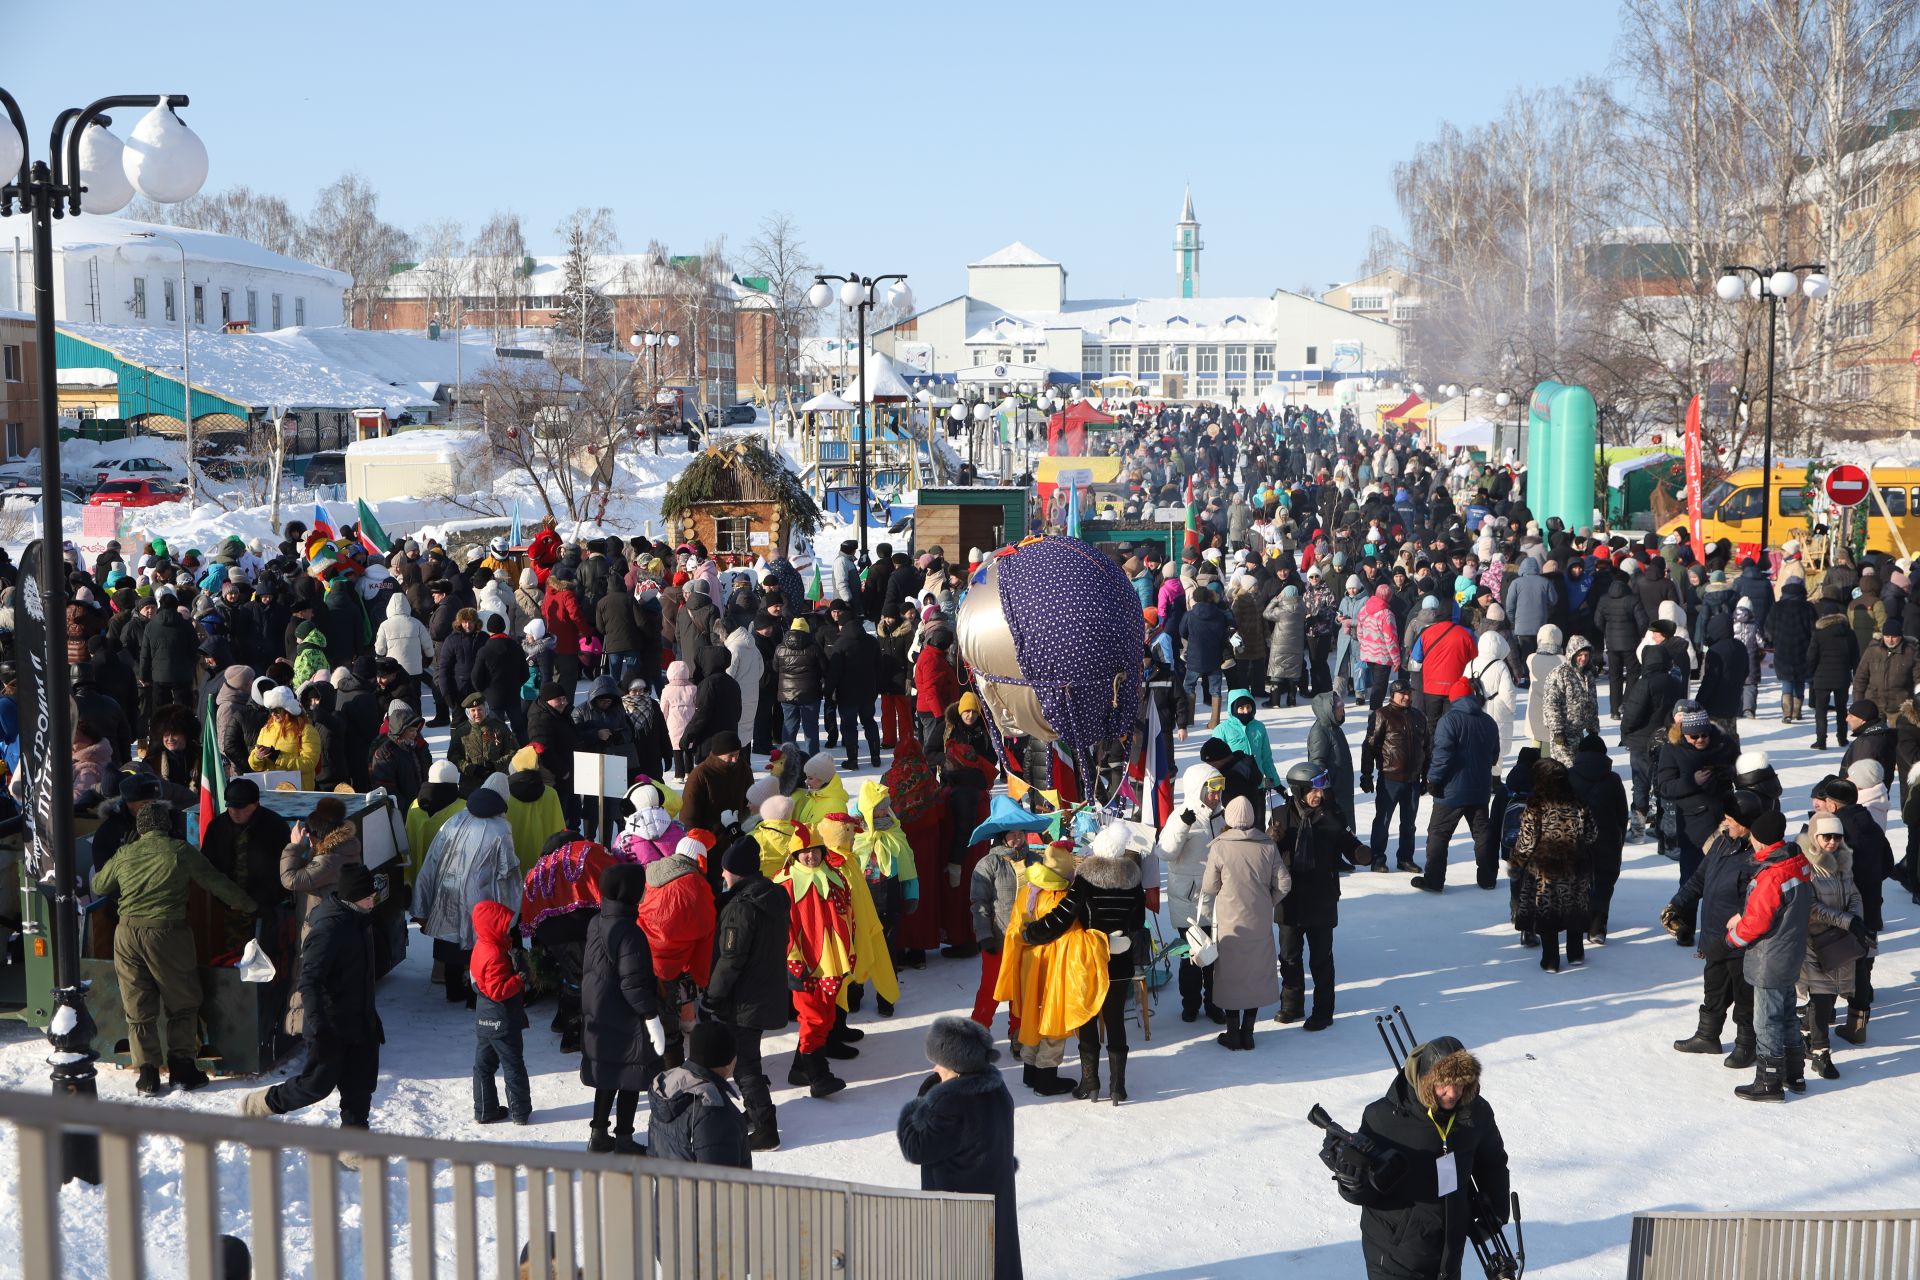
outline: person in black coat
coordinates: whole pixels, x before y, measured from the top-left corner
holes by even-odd
[[[823,694],[826,672],[826,658],[811,634],[811,625],[805,618],[795,618],[781,637],[772,658],[776,695],[782,718],[781,741],[799,742],[804,728],[806,748],[810,755],[819,751],[819,704]]]
[[[1824,750],[1827,746],[1827,715],[1830,706],[1833,710],[1840,744],[1845,745],[1847,735],[1846,716],[1848,694],[1861,661],[1859,642],[1852,627],[1835,603],[1824,599],[1814,606],[1816,618],[1806,652],[1806,674],[1814,712],[1816,732],[1813,749]]]
[[[505,618],[490,612],[483,621],[486,633],[473,659],[469,677],[473,691],[482,693],[492,713],[512,729],[517,739],[523,737],[525,726],[525,704],[520,695],[530,669],[525,654],[519,642],[507,634]]]
[[[1108,934],[1110,941],[1108,994],[1098,1013],[1079,1028],[1078,1037],[1082,1074],[1072,1093],[1076,1099],[1099,1100],[1100,1026],[1106,1026],[1111,1101],[1116,1105],[1127,1100],[1126,1065],[1129,1052],[1125,1015],[1135,973],[1135,945],[1144,946],[1145,897],[1139,860],[1126,851],[1124,828],[1108,827],[1096,840],[1094,852],[1080,861],[1066,894],[1047,915],[1023,925],[1023,940],[1029,945],[1042,945],[1063,936],[1076,923],[1091,931]]]
[[[891,544],[881,543],[876,546],[874,563],[867,571],[861,592],[861,615],[866,621],[878,623],[883,613],[894,571]]]
[[[1459,1277],[1473,1212],[1470,1196],[1476,1193],[1503,1223],[1507,1220],[1510,1186],[1506,1151],[1493,1109],[1480,1094],[1481,1066],[1456,1038],[1444,1036],[1416,1047],[1382,1098],[1367,1106],[1358,1132],[1379,1150],[1397,1155],[1384,1178],[1339,1177],[1341,1198],[1362,1207],[1361,1234],[1367,1280],[1432,1280],[1436,1277]],[[1442,1191],[1442,1168],[1451,1175],[1451,1190]]]
[[[1762,637],[1773,653],[1774,672],[1780,683],[1782,695],[1782,722],[1793,723],[1799,719],[1807,681],[1809,650],[1815,618],[1812,605],[1808,602],[1804,582],[1795,578],[1780,588],[1780,597],[1766,613],[1761,624]]]
[[[473,682],[473,667],[479,651],[486,638],[476,611],[464,608],[456,617],[455,624],[445,639],[437,642],[434,658],[433,673],[436,696],[447,699],[446,704],[436,703],[435,723],[446,724],[452,717],[452,713],[476,687]]]
[[[902,1108],[895,1133],[903,1159],[920,1167],[922,1190],[993,1195],[995,1203],[995,1280],[1023,1280],[1018,1225],[1013,1103],[999,1072],[991,1066],[999,1058],[987,1029],[968,1019],[945,1015],[935,1019],[926,1036],[926,1055],[936,1070],[922,1082],[917,1097]]]
[[[343,865],[336,889],[307,917],[298,973],[307,1061],[299,1075],[276,1086],[246,1094],[241,1113],[254,1118],[281,1115],[314,1104],[339,1091],[341,1127],[367,1129],[384,1033],[375,1002],[375,949],[370,917],[377,893],[373,874],[358,862]]]
[[[549,680],[538,691],[539,697],[530,707],[527,718],[528,731],[526,742],[539,750],[542,770],[551,775],[553,785],[560,798],[570,829],[578,821],[579,809],[578,799],[573,790],[573,752],[582,743],[572,719],[572,700],[569,690],[557,681]]]
[[[1615,575],[1593,610],[1594,624],[1600,635],[1610,679],[1610,708],[1614,719],[1621,718],[1623,693],[1633,682],[1638,670],[1637,651],[1640,637],[1645,633],[1650,620],[1624,577]]]
[[[1681,690],[1673,677],[1674,664],[1671,653],[1662,645],[1648,645],[1640,651],[1638,672],[1621,708],[1621,746],[1628,750],[1632,785],[1630,828],[1634,840],[1640,839],[1640,829],[1648,818],[1656,741],[1663,739]]]
[[[789,896],[762,874],[758,846],[751,836],[742,836],[728,847],[720,862],[725,891],[718,904],[712,967],[704,998],[707,1010],[733,1033],[736,1056],[734,1075],[746,1112],[750,1150],[774,1150],[779,1144],[776,1112],[761,1054],[762,1036],[786,1027],[790,1005],[786,965],[790,908]]]
[[[1738,751],[1697,703],[1677,704],[1674,724],[1660,750],[1653,781],[1672,829],[1667,833],[1677,849],[1681,884],[1690,878],[1704,856],[1704,848],[1725,815],[1725,806],[1732,790]],[[1692,943],[1692,924],[1690,920],[1681,945]],[[1720,923],[1710,920],[1708,928],[1718,928]]]
[[[155,614],[142,633],[137,677],[149,700],[149,708],[168,703],[190,705],[199,670],[199,637],[194,627],[179,613],[174,591],[164,590],[159,593]]]
[[[1840,820],[1847,845],[1852,850],[1854,878],[1862,901],[1861,917],[1870,940],[1876,939],[1884,927],[1884,881],[1894,875],[1894,858],[1889,840],[1869,809],[1858,803],[1858,788],[1845,778],[1830,777],[1816,784],[1813,793],[1814,810],[1832,813]],[[1835,1032],[1853,1044],[1865,1043],[1867,1020],[1874,996],[1871,978],[1874,957],[1871,949],[1855,961],[1853,989],[1849,996],[1847,1022]]]
[[[386,704],[381,698],[376,686],[375,661],[371,653],[358,657],[336,687],[336,710],[349,744],[371,744],[377,735]],[[368,751],[348,749],[346,758],[354,790],[364,792],[371,789]]]
[[[646,1154],[631,1138],[639,1094],[650,1087],[666,1043],[660,1015],[659,993],[647,938],[637,922],[636,911],[647,886],[644,867],[622,863],[605,868],[600,879],[601,905],[588,929],[583,957],[581,991],[582,1031],[581,1082],[594,1090],[589,1151],[596,1153]]]
[[[594,624],[601,637],[607,673],[622,687],[629,671],[637,668],[641,639],[640,609],[637,599],[621,585],[616,585],[601,596],[594,608]],[[657,660],[657,629],[655,654]]]
[[[1705,856],[1661,913],[1661,923],[1679,941],[1696,917],[1715,923],[1743,913],[1749,883],[1757,867],[1752,855],[1749,824],[1774,805],[1756,792],[1737,789],[1729,798],[1721,825],[1707,846]],[[1704,960],[1703,995],[1696,1031],[1689,1038],[1674,1042],[1674,1049],[1688,1053],[1719,1053],[1721,1046],[1720,1035],[1730,1009],[1736,1029],[1736,1044],[1725,1065],[1739,1070],[1753,1065],[1756,1050],[1752,988],[1744,976],[1744,952],[1728,943],[1723,928],[1713,925],[1699,934],[1697,954]]]
[[[828,652],[824,694],[838,710],[840,735],[846,754],[844,765],[848,770],[858,769],[858,731],[864,727],[872,767],[880,767],[881,738],[874,711],[879,692],[879,681],[882,659],[879,643],[856,618],[845,618],[839,633]],[[839,621],[846,613],[845,602],[835,601],[829,611]]]
[[[736,1065],[737,1045],[728,1027],[716,1022],[701,1022],[692,1027],[685,1061],[659,1074],[649,1093],[648,1151],[654,1158],[725,1167],[751,1169],[752,1162],[748,1127],[734,1102],[735,1090],[728,1085]]]
[[[1747,649],[1733,634],[1734,619],[1732,609],[1723,609],[1710,614],[1704,625],[1705,653],[1703,659],[1703,674],[1695,696],[1710,718],[1738,744],[1737,725],[1742,706],[1743,688],[1748,674],[1749,656]]]
[[[1611,899],[1620,874],[1629,811],[1626,791],[1614,769],[1603,739],[1590,733],[1579,744],[1569,771],[1573,788],[1593,817],[1600,838],[1588,852],[1592,875],[1586,942],[1604,945]]]
[[[1200,759],[1220,772],[1223,779],[1222,808],[1234,798],[1243,797],[1256,806],[1256,813],[1265,807],[1266,782],[1258,762],[1216,737],[1209,737],[1201,744]]]
[[[739,684],[729,672],[732,654],[724,645],[708,643],[700,648],[693,663],[697,680],[694,711],[683,736],[683,741],[690,746],[692,760],[697,763],[705,757],[707,743],[723,730],[736,730],[741,716],[743,699]]]
[[[1371,865],[1370,849],[1341,823],[1325,790],[1311,785],[1321,766],[1296,764],[1287,775],[1291,794],[1286,805],[1272,813],[1267,830],[1289,869],[1292,885],[1277,911],[1282,996],[1274,1021],[1284,1024],[1306,1019],[1303,1029],[1315,1031],[1330,1027],[1335,1009],[1336,977],[1332,934],[1338,923],[1338,904],[1341,896],[1340,875],[1352,863]],[[1313,1009],[1307,1014],[1305,983],[1310,973],[1313,984]]]

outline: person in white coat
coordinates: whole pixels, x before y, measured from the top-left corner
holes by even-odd
[[[1548,675],[1564,662],[1562,630],[1555,625],[1547,624],[1536,633],[1536,648],[1527,660],[1530,693],[1525,721],[1525,735],[1531,741],[1544,747],[1549,740],[1544,713],[1544,702],[1540,695]]]
[[[390,598],[385,619],[377,630],[374,640],[374,651],[377,656],[395,660],[409,676],[419,677],[434,656],[435,648],[431,633],[413,614],[410,604],[403,593],[395,592]]]
[[[749,627],[740,625],[727,636],[725,645],[731,656],[727,672],[740,687],[741,716],[737,732],[742,744],[752,744],[753,729],[759,705],[761,683],[765,664]]]
[[[1198,899],[1211,843],[1223,831],[1224,779],[1218,770],[1206,763],[1196,763],[1185,770],[1181,783],[1181,809],[1170,818],[1162,830],[1158,846],[1167,877],[1167,908],[1169,924],[1180,935],[1196,920]],[[1185,956],[1181,959],[1178,979],[1184,1022],[1195,1022],[1203,1007],[1211,1020],[1222,1023],[1224,1016],[1212,999],[1212,966],[1201,967]]]
[[[855,553],[858,544],[852,540],[845,540],[840,544],[838,553],[831,564],[831,598],[842,600],[858,605],[861,599],[861,587]]]
[[[1484,700],[1484,709],[1494,720],[1500,731],[1503,746],[1509,736],[1518,739],[1524,731],[1524,722],[1517,717],[1517,693],[1509,661],[1509,646],[1505,636],[1497,632],[1484,632],[1478,637],[1476,657],[1467,664],[1464,674],[1479,684]]]

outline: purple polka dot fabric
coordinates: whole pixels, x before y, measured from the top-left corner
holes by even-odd
[[[1032,685],[1043,713],[1068,749],[1080,757],[1104,739],[1122,737],[1133,730],[1138,705],[1143,647],[1141,614],[1137,593],[1119,566],[1091,545],[1074,538],[1051,536],[1021,547],[998,561],[997,575],[1000,604],[1010,630],[1023,679]]]

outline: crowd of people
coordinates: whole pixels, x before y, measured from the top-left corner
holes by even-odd
[[[935,1023],[928,1084],[900,1118],[900,1148],[936,1188],[989,1191],[1002,1199],[1001,1275],[1018,1274],[1010,1109],[989,1033],[1005,1004],[1007,1044],[1034,1096],[1127,1101],[1128,1003],[1155,957],[1175,958],[1182,1019],[1215,1023],[1223,1050],[1250,1052],[1260,1010],[1314,1033],[1333,1024],[1341,878],[1397,870],[1428,895],[1448,889],[1449,846],[1464,823],[1480,890],[1507,878],[1509,923],[1548,972],[1583,964],[1604,943],[1625,845],[1649,840],[1678,866],[1664,925],[1705,964],[1699,1025],[1676,1049],[1715,1054],[1730,1010],[1744,1098],[1772,1099],[1836,1073],[1830,1036],[1865,1043],[1885,881],[1915,890],[1912,839],[1898,865],[1885,830],[1895,785],[1904,816],[1920,774],[1915,612],[1905,561],[1807,563],[1795,541],[1768,562],[1536,519],[1516,467],[1436,458],[1404,433],[1366,431],[1349,413],[1140,407],[1110,440],[1132,508],[1191,504],[1189,544],[1113,548],[1141,608],[1142,720],[1205,736],[1150,840],[1093,804],[1071,816],[1035,811],[1025,743],[995,734],[956,643],[955,617],[984,551],[840,547],[809,586],[785,557],[723,565],[699,543],[564,537],[549,523],[525,548],[325,536],[293,523],[275,547],[224,539],[209,555],[151,539],[72,564],[65,634],[75,679],[74,803],[92,822],[95,951],[115,959],[141,1094],[199,1087],[196,964],[292,934],[286,1029],[306,1041],[300,1074],[245,1098],[248,1115],[282,1115],[338,1093],[343,1125],[368,1125],[382,1042],[374,905],[398,897],[434,951],[433,981],[474,1015],[473,1119],[525,1125],[533,1116],[524,1045],[540,1001],[592,1100],[588,1149],[744,1166],[780,1142],[766,1037],[798,1025],[785,1082],[809,1100],[833,1097],[864,1036],[853,1015],[888,1018],[930,957],[979,967],[972,1018]],[[1812,694],[1816,750],[1845,749],[1804,806],[1785,793],[1764,752],[1741,746],[1770,659],[1788,724]],[[307,792],[384,790],[407,819],[401,865],[369,870],[346,806],[329,796],[289,827],[246,775],[279,773]],[[1394,1115],[1443,1084],[1462,1109],[1481,1105],[1457,1041],[1394,1086]],[[633,783],[620,795],[581,795],[575,752],[620,756]],[[223,811],[189,844],[183,817],[210,767],[226,780]],[[1304,745],[1277,758],[1260,710],[1310,706]],[[1402,1249],[1459,1252],[1465,1227],[1451,1214]],[[20,766],[11,682],[0,702],[0,754]],[[1375,1213],[1439,1192],[1403,1188],[1352,1195]],[[1356,823],[1356,791],[1374,796],[1370,829]]]

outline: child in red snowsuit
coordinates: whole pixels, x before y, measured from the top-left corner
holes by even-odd
[[[524,983],[514,963],[515,952],[508,939],[514,912],[500,902],[482,901],[474,905],[471,916],[475,940],[468,971],[476,1000],[476,1053],[473,1071],[474,1119],[479,1124],[492,1124],[508,1118],[517,1126],[530,1123],[532,1112],[530,1084],[524,1058],[522,1031],[529,1024],[524,1005]],[[496,1068],[504,1077],[508,1105],[501,1107],[494,1080]]]

